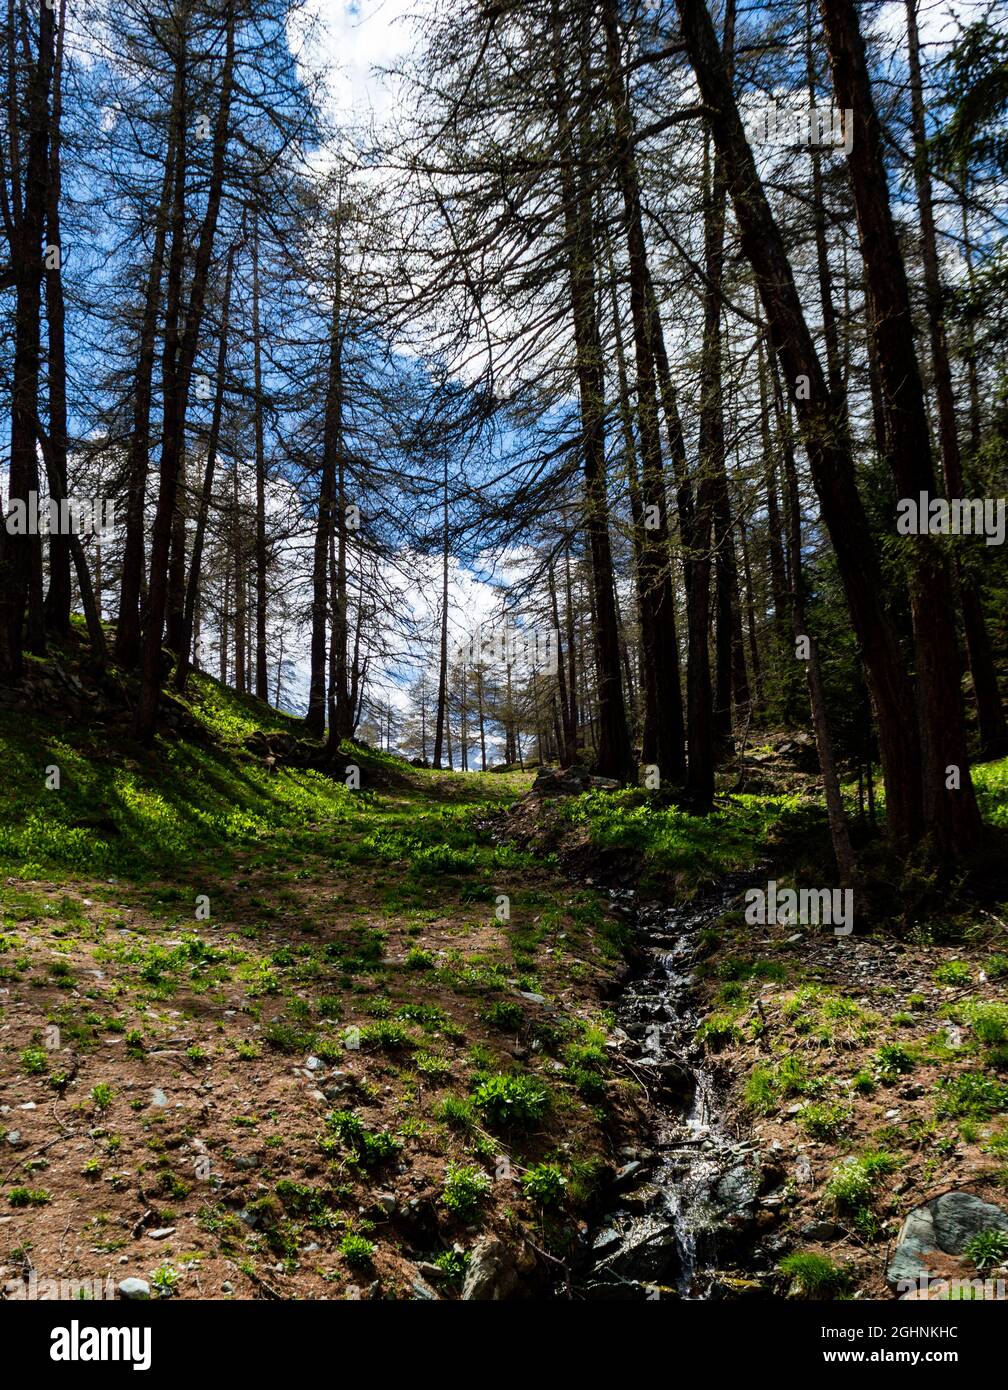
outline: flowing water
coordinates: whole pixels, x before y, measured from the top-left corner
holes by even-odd
[[[701,932],[719,920],[740,888],[727,879],[700,900],[685,906],[637,905],[632,889],[611,889],[614,906],[634,923],[640,959],[615,1004],[614,1050],[628,1073],[644,1087],[652,1130],[647,1149],[626,1153],[608,1209],[592,1231],[583,1267],[567,1293],[573,1298],[707,1298],[718,1291],[713,1273],[720,1258],[736,1251],[752,1234],[760,1182],[759,1166],[752,1158],[756,1146],[729,1133],[719,1107],[718,1088],[703,1051],[693,1040],[701,1016],[691,1001],[692,978],[701,953]]]

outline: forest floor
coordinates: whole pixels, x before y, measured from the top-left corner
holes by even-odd
[[[255,736],[293,731],[295,722],[198,676],[151,751],[129,741],[128,712],[89,684],[70,654],[33,666],[20,701],[0,707],[4,778],[0,830],[0,1288],[48,1280],[144,1279],[162,1297],[455,1297],[476,1251],[499,1253],[497,1280],[517,1291],[545,1290],[581,1238],[600,1192],[645,1134],[641,1090],[612,1048],[610,1002],[633,943],[600,885],[632,878],[642,894],[671,902],[726,873],[822,858],[822,821],[801,756],[780,755],[781,739],[752,751],[754,787],[702,821],[645,792],[591,793],[542,806],[527,796],[531,773],[436,774],[351,744],[333,774],[266,763]],[[919,1200],[963,1185],[996,1200],[1008,1190],[1008,930],[996,905],[850,936],[747,925],[735,909],[707,934],[697,988],[708,1012],[699,1040],[715,1056],[734,1125],[758,1138],[771,1193],[759,1218],[786,1249],[825,1254],[835,1269],[833,1295],[885,1296],[885,1255],[902,1214]],[[988,818],[1003,821],[1008,763],[982,770]],[[764,1291],[785,1293],[790,1281],[778,1275]]]
[[[360,790],[319,771],[269,767],[244,741],[263,726],[282,730],[292,722],[199,676],[179,719],[151,752],[130,744],[125,716],[85,686],[69,662],[31,672],[27,697],[0,712],[0,738],[7,767],[0,846],[0,1281],[139,1279],[181,1297],[427,1297],[459,1290],[474,1243],[495,1235],[520,1256],[514,1275],[533,1288],[568,1250],[605,1175],[621,1163],[612,1135],[632,1133],[635,1100],[628,1082],[608,1076],[604,996],[620,966],[626,930],[596,893],[569,883],[553,863],[494,842],[485,823],[531,784],[529,774],[437,775],[351,745],[345,761],[360,767]],[[51,768],[60,768],[59,789],[45,786]]]

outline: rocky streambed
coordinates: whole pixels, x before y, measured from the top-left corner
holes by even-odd
[[[731,1296],[760,1287],[753,1276],[772,1267],[774,1251],[757,1247],[762,1211],[767,1217],[773,1205],[774,1168],[761,1165],[758,1145],[732,1132],[719,1108],[717,1079],[694,1036],[701,1016],[692,1001],[693,974],[701,954],[701,933],[725,912],[741,886],[727,879],[698,901],[674,908],[638,903],[633,889],[611,889],[613,905],[633,921],[636,934],[636,963],[613,1007],[617,1019],[610,1043],[617,1061],[644,1089],[651,1130],[647,1147],[626,1150],[605,1211],[592,1227],[585,1256],[565,1295],[572,1298],[702,1298]]]

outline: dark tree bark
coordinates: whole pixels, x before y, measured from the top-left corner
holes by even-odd
[[[602,20],[605,37],[608,96],[614,122],[616,174],[622,197],[629,259],[629,294],[636,367],[637,430],[641,459],[640,504],[634,519],[640,604],[644,718],[642,756],[645,762],[657,764],[664,779],[680,780],[686,769],[685,736],[675,623],[675,607],[660,436],[654,347],[652,341],[653,316],[648,277],[639,180],[633,150],[633,124],[624,80],[615,0],[602,0]]]
[[[28,7],[16,14],[12,0],[7,13],[8,161],[11,190],[8,230],[15,301],[9,464],[9,499],[27,504],[30,492],[39,493],[39,475],[36,449],[40,360],[41,287],[44,270],[42,247],[48,188],[49,97],[54,59],[54,11],[38,0],[36,50],[32,58]],[[21,677],[24,643],[36,654],[44,650],[41,537],[37,535],[11,534],[0,528],[0,681],[14,682]],[[30,66],[23,113],[18,108],[16,50],[20,42]],[[22,169],[20,122],[27,126],[27,146]],[[23,630],[26,607],[28,611],[27,632]]]
[[[554,629],[557,635],[558,646],[557,675],[560,720],[562,728],[562,741],[558,734],[558,754],[568,767],[576,761],[576,729],[572,719],[568,691],[566,667],[563,650],[559,648],[560,621],[553,560],[551,558],[547,571],[548,585]],[[481,706],[481,741],[483,737],[482,724],[482,703]],[[480,679],[479,692],[482,701],[482,685]]]
[[[567,267],[574,335],[585,477],[585,509],[595,613],[594,635],[598,697],[598,735],[596,762],[600,774],[630,781],[634,774],[620,670],[620,657],[613,588],[613,568],[608,522],[604,436],[604,362],[596,312],[592,202],[589,172],[587,80],[583,80],[579,96],[576,140],[571,115],[564,63],[566,47],[557,4],[553,5],[553,65],[557,144],[567,249]],[[579,15],[579,31],[575,37],[581,57],[582,78],[586,79],[588,13]]]
[[[809,698],[823,783],[831,840],[842,887],[854,887],[858,874],[834,755],[833,742],[827,713],[818,644],[808,628],[801,548],[801,513],[790,423],[785,414],[779,420],[781,453],[788,496],[790,569],[792,578],[793,636],[808,638],[809,655],[805,664]]]
[[[923,814],[916,729],[906,712],[913,708],[913,693],[894,629],[884,606],[880,564],[855,481],[852,458],[805,320],[780,232],[762,189],[708,12],[702,0],[677,0],[683,35],[725,169],[744,252],[754,271],[775,349],[792,395],[816,490],[835,551],[853,623],[861,646],[879,725],[880,751],[886,778],[889,830],[897,842],[916,841],[922,828]],[[808,392],[796,390],[807,378]]]
[[[947,497],[964,498],[965,488],[956,417],[953,385],[945,330],[943,289],[940,275],[924,112],[924,98],[917,24],[917,0],[906,0],[907,28],[915,182],[921,235],[921,246],[931,359],[938,418],[938,431]],[[1008,730],[984,614],[976,584],[963,566],[957,565],[957,578],[982,751],[984,757],[997,758],[1008,752]]]
[[[196,521],[191,562],[185,596],[180,645],[174,680],[175,688],[184,693],[192,662],[194,622],[201,575],[204,544],[216,466],[226,389],[226,372],[232,281],[238,245],[234,242],[228,252],[223,293],[213,409],[207,444],[207,453]]]
[[[925,403],[914,343],[912,317],[905,268],[890,206],[882,148],[882,135],[870,85],[865,54],[853,0],[820,0],[837,104],[856,112],[857,124],[848,162],[866,278],[870,330],[875,339],[889,444],[889,460],[901,496],[916,498],[922,492],[936,492]],[[975,847],[982,827],[969,770],[960,686],[960,666],[955,629],[952,585],[944,553],[935,538],[923,536],[908,540],[911,551],[909,582],[918,691],[924,817],[940,857],[958,859]],[[946,785],[952,768],[958,770],[958,786],[951,789]]]
[[[141,637],[141,593],[144,583],[145,539],[145,503],[151,442],[150,426],[157,323],[172,191],[176,184],[176,136],[184,117],[184,70],[177,64],[172,97],[167,155],[160,198],[155,217],[153,249],[146,284],[134,386],[133,417],[127,473],[127,511],[114,658],[124,668],[133,669],[139,661]]]
[[[49,436],[53,461],[46,469],[57,474],[63,497],[67,492],[67,397],[65,341],[65,308],[62,283],[62,250],[60,225],[62,85],[65,19],[65,0],[60,1],[52,86],[53,90],[49,150],[49,177],[46,206],[46,228],[47,256],[58,255],[58,264],[47,264],[45,275],[46,309],[48,332],[48,382]],[[69,537],[54,534],[49,537],[49,585],[43,608],[47,631],[65,636],[70,630],[71,594],[71,546]],[[56,496],[50,480],[50,496]]]
[[[234,569],[234,591],[235,601],[234,624],[235,668],[235,690],[241,694],[246,693],[247,578],[245,551],[243,539],[243,523],[240,503],[237,459],[232,466],[232,502],[231,515],[232,557]]]
[[[694,810],[705,815],[713,806],[716,733],[709,651],[712,538],[717,472],[723,469],[724,438],[721,390],[720,288],[724,232],[724,196],[718,194],[719,178],[711,179],[705,153],[704,190],[704,229],[705,263],[704,324],[700,371],[700,409],[697,474],[690,531],[685,540],[692,575],[688,590],[688,642],[687,693],[689,764],[687,786]],[[727,676],[730,690],[730,648],[726,648],[727,671],[718,670],[723,682]]]
[[[447,683],[448,592],[449,546],[448,467],[448,453],[445,445],[443,467],[442,575],[439,656],[439,668],[435,736],[432,764],[435,769],[441,769],[447,713],[448,688]]]
[[[266,474],[262,359],[258,217],[253,224],[252,279],[253,301],[252,305],[256,498],[255,560],[256,600],[255,693],[260,700],[268,702],[267,640],[266,633],[268,555],[266,537],[266,508],[265,504]]]
[[[170,313],[164,351],[164,419],[159,496],[153,531],[147,621],[143,637],[143,657],[141,689],[136,711],[135,728],[140,740],[151,740],[155,731],[161,682],[161,644],[167,600],[169,555],[180,465],[184,448],[187,400],[205,301],[206,287],[224,181],[225,154],[228,142],[235,48],[235,0],[227,0],[225,27],[226,52],[222,69],[220,102],[215,124],[207,205],[199,234],[184,328],[179,338],[177,316]],[[177,131],[177,164],[169,278],[169,309],[180,302],[184,233],[185,141],[183,124]],[[179,62],[184,66],[184,33],[180,40]]]

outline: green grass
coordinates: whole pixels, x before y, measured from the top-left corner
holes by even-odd
[[[1008,1112],[1008,1085],[979,1072],[972,1071],[941,1078],[937,1084],[938,1098],[936,1113],[939,1117],[989,1119],[996,1114]]]
[[[1008,828],[1008,757],[999,761],[975,765],[970,769],[970,773],[980,808],[985,820],[997,827]]]
[[[6,771],[0,786],[0,866],[27,878],[55,868],[84,876],[120,874],[132,878],[206,861],[216,850],[265,844],[274,839],[333,854],[334,844],[345,844],[347,859],[404,863],[419,882],[451,872],[489,874],[498,862],[499,847],[479,844],[473,819],[490,805],[506,805],[528,781],[515,775],[473,774],[445,792],[456,804],[442,804],[438,775],[411,768],[391,755],[347,743],[335,770],[352,761],[361,768],[361,791],[349,791],[341,777],[312,770],[280,767],[273,773],[241,744],[256,731],[303,732],[301,721],[227,688],[202,673],[192,675],[188,701],[175,701],[204,732],[204,739],[158,739],[151,750],[132,743],[124,730],[113,758],[108,755],[108,732],[62,722],[55,734],[50,717],[0,709],[0,739]],[[45,768],[54,763],[61,769],[60,791],[45,790]],[[29,912],[52,916],[52,906],[29,905]],[[516,868],[536,860],[519,855]]]
[[[685,873],[693,884],[734,871],[755,867],[768,838],[786,828],[799,828],[822,813],[795,795],[734,795],[727,806],[705,817],[663,803],[661,796],[637,788],[614,792],[596,791],[571,798],[563,803],[562,814],[568,821],[587,825],[592,843],[601,848],[638,850],[652,871]]]
[[[836,1166],[823,1194],[840,1215],[848,1219],[859,1235],[866,1240],[876,1239],[882,1227],[876,1209],[879,1179],[896,1171],[900,1165],[900,1159],[892,1153],[876,1150],[844,1161]]]
[[[815,1252],[795,1252],[781,1259],[779,1269],[791,1282],[791,1291],[795,1296],[812,1300],[838,1299],[848,1293],[851,1286],[850,1274],[827,1257]]]

